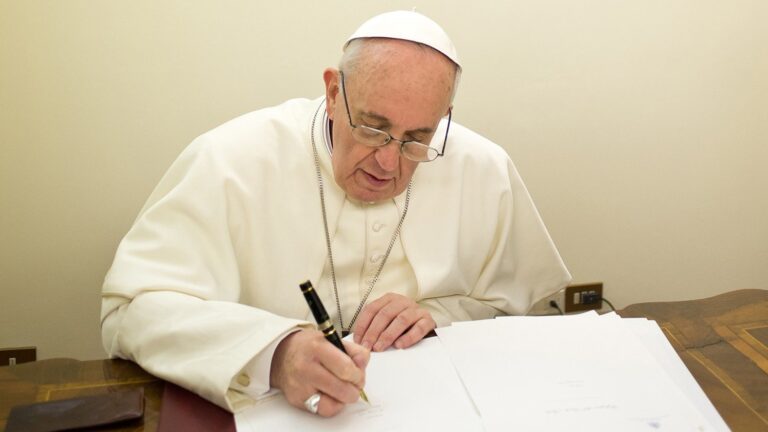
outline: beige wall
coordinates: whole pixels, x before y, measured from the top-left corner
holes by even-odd
[[[84,359],[102,357],[98,326],[100,285],[118,242],[154,185],[175,156],[195,136],[236,115],[292,97],[321,95],[321,69],[336,62],[341,41],[366,17],[376,12],[414,6],[443,24],[453,37],[466,67],[457,101],[454,118],[499,142],[514,158],[576,281],[605,281],[606,296],[619,307],[635,302],[699,298],[738,288],[765,287],[768,276],[768,57],[768,3],[761,1],[652,0],[648,1],[571,0],[521,1],[451,1],[325,2],[184,1],[0,0],[0,346],[37,345],[40,357],[66,356]]]

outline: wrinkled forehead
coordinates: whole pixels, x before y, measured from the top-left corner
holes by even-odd
[[[378,38],[366,38],[351,40],[345,47],[342,63],[364,62],[382,67],[388,63],[396,67],[410,56],[423,57],[424,61],[429,60],[444,64],[447,71],[459,71],[460,67],[441,52],[428,45],[417,42],[391,38],[376,37]]]
[[[426,45],[401,40],[382,38],[370,38],[353,41],[349,44],[340,68],[344,73],[346,86],[350,91],[367,93],[375,90],[391,91],[397,88],[421,97],[427,92],[436,92],[438,99],[451,96],[457,72],[456,65],[439,52]]]

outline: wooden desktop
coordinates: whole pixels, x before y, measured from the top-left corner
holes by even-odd
[[[733,431],[751,431],[768,430],[768,290],[739,290],[706,299],[676,302],[643,303],[630,306],[618,312],[622,317],[645,317],[657,321],[677,352],[725,421]],[[138,387],[144,387],[146,399],[144,420],[128,422],[112,428],[98,430],[131,431],[157,431],[162,409],[165,403],[164,419],[169,404],[183,401],[196,407],[187,411],[193,416],[202,409],[211,409],[215,416],[220,416],[220,409],[192,394],[150,375],[132,362],[121,360],[80,361],[69,359],[51,359],[0,368],[0,429],[4,429],[10,409],[16,405],[111,392]],[[233,423],[229,422],[227,429],[233,430]]]
[[[734,431],[768,431],[768,290],[739,290],[706,299],[676,302],[641,303],[630,306],[619,312],[622,317],[646,317],[657,322],[687,367],[730,428]]]

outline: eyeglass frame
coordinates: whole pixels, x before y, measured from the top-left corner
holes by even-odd
[[[434,148],[417,140],[401,140],[392,136],[392,135],[385,131],[364,125],[355,125],[352,121],[351,114],[346,94],[346,88],[344,75],[343,71],[339,70],[341,90],[344,101],[350,127],[354,129],[360,128],[364,128],[387,136],[387,140],[383,143],[379,145],[370,145],[363,143],[365,145],[370,148],[380,148],[385,146],[393,140],[400,143],[399,148],[400,154],[412,161],[422,163],[427,162],[431,162],[444,155],[447,144],[447,139],[451,123],[452,113],[452,107],[449,107],[448,112],[448,117],[442,149],[433,159],[423,160],[414,160],[408,157],[408,156],[403,150],[406,143],[412,143],[417,144],[434,149]]]

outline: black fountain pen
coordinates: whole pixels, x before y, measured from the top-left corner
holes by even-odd
[[[300,288],[311,311],[318,325],[319,330],[324,334],[325,338],[345,354],[347,354],[340,337],[330,320],[325,308],[320,299],[316,291],[309,280],[300,284]],[[363,389],[360,389],[360,396],[366,403],[370,403]]]

